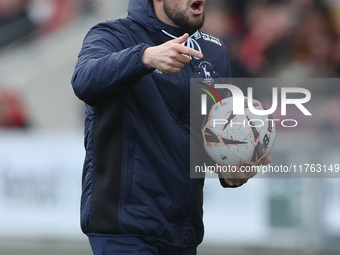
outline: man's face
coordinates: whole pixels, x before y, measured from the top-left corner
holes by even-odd
[[[187,32],[191,33],[194,32],[202,27],[204,23],[205,11],[204,7],[206,0],[163,0],[163,4],[164,12],[173,23]]]

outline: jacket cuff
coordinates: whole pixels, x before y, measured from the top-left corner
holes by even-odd
[[[223,188],[236,188],[242,186],[242,185],[235,186],[231,186],[225,182],[225,181],[222,177],[221,178],[219,174],[219,179],[220,183]]]
[[[146,66],[142,60],[142,57],[145,50],[149,47],[150,47],[152,46],[145,44],[141,44],[143,45],[140,51],[139,55],[140,61],[142,64],[143,68],[146,72],[150,72],[150,73],[155,70],[155,68],[151,68]]]

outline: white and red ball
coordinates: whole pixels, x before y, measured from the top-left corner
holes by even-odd
[[[207,121],[202,128],[203,141],[204,147],[208,155],[217,163],[224,165],[233,165],[256,164],[269,155],[273,148],[275,142],[276,136],[275,124],[271,115],[255,115],[249,110],[247,98],[245,97],[244,115],[235,115],[233,112],[233,102],[232,97],[222,99],[222,106],[219,102],[211,108]],[[252,103],[255,109],[260,110],[264,110],[262,105],[258,100],[253,100]]]

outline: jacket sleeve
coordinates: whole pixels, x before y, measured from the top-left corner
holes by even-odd
[[[127,90],[144,75],[151,73],[154,69],[148,68],[142,61],[142,55],[144,51],[149,45],[142,43],[134,45],[131,40],[122,28],[116,27],[108,27],[97,25],[89,31],[84,40],[82,48],[79,54],[74,73],[72,77],[72,86],[77,97],[90,105],[96,105],[104,99],[121,93]]]

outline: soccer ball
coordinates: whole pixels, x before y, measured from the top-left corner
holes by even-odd
[[[235,165],[256,164],[263,159],[268,157],[274,146],[276,134],[275,124],[272,115],[256,115],[251,112],[248,107],[248,99],[245,97],[244,115],[235,115],[233,112],[233,99],[230,97],[222,100],[222,105],[218,103],[212,106],[206,122],[202,127],[203,142],[205,150],[210,157],[217,163],[224,165]],[[262,104],[256,100],[251,101],[255,109],[260,110],[264,110]]]

